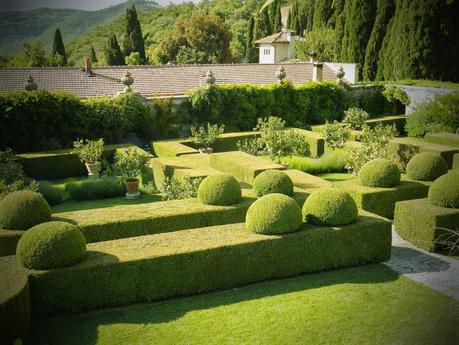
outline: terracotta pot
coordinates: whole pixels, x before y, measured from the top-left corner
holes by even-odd
[[[127,199],[135,199],[139,197],[140,195],[140,193],[138,189],[139,185],[139,181],[137,180],[131,180],[129,181],[125,181],[125,185],[126,187],[127,193],[125,194]]]
[[[89,178],[90,177],[98,177],[101,169],[101,162],[96,162],[92,163],[86,162],[85,165],[87,169]]]

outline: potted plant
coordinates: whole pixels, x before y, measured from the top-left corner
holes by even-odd
[[[209,122],[207,125],[207,129],[203,127],[197,127],[191,126],[190,131],[191,129],[191,140],[194,144],[198,146],[199,151],[202,153],[207,153],[209,154],[213,152],[213,148],[210,146],[218,139],[219,135],[224,132],[224,125],[219,126],[217,125],[211,125]]]
[[[72,153],[77,154],[82,162],[84,163],[87,169],[89,177],[98,177],[99,173],[101,169],[101,159],[104,146],[104,142],[103,139],[95,140],[85,140],[79,139],[73,143],[74,147]]]
[[[127,191],[126,196],[127,199],[135,199],[139,197],[140,193],[138,189],[139,185],[139,178],[145,171],[148,162],[150,158],[148,155],[140,153],[138,150],[133,149],[129,149],[123,153],[116,155],[114,167],[116,174],[122,177],[125,183]]]

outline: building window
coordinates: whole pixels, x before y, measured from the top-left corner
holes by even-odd
[[[266,49],[265,47],[264,51],[264,55],[270,55],[271,50],[268,48]]]

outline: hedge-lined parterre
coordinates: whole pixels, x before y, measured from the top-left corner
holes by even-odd
[[[70,195],[72,199],[79,200],[93,200],[123,196],[126,192],[126,188],[121,178],[103,177],[101,178],[84,180],[68,183],[66,184],[65,189]]]
[[[49,221],[51,218],[51,209],[48,203],[39,192],[25,191],[17,191],[9,194],[0,201],[0,227],[5,229],[14,230],[26,230],[31,227],[40,223]]]
[[[392,161],[387,159],[374,159],[364,164],[359,172],[358,177],[361,184],[365,186],[372,187],[392,187],[399,184],[401,176],[400,171],[396,164]]]
[[[18,242],[16,254],[18,259],[22,265],[30,269],[40,270],[45,269],[50,269],[72,265],[81,261],[84,257],[86,253],[86,242],[85,238],[77,226],[71,224],[66,222],[56,221],[51,221],[34,226],[25,233]]]
[[[293,232],[299,229],[302,223],[301,209],[295,200],[283,194],[273,193],[264,196],[254,202],[248,209],[246,217],[246,226],[249,231],[262,234],[276,234]]]
[[[433,182],[429,190],[428,195],[429,202],[435,206],[451,208],[459,208],[459,171],[453,170],[446,175],[441,176]]]
[[[291,179],[288,175],[281,171],[277,170],[267,170],[262,172],[256,176],[253,182],[253,190],[256,196],[260,197],[267,194],[276,193],[285,194],[283,195],[291,196],[293,192],[293,183]]]
[[[349,194],[340,190],[332,188],[325,188],[313,192],[306,200],[303,206],[302,212],[304,221],[316,225],[338,226],[353,223],[358,217],[358,209],[355,202]]]
[[[241,188],[239,183],[236,178],[228,174],[215,174],[207,177],[200,183],[198,190],[198,199],[205,204],[210,205],[228,206],[239,203],[241,199]]]
[[[446,161],[438,154],[431,152],[421,152],[414,156],[408,163],[406,168],[406,172],[409,177],[414,180],[425,181],[433,181],[442,175],[446,174],[448,171],[448,165]]]

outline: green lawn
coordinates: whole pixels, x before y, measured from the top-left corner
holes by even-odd
[[[317,176],[331,182],[335,182],[348,180],[354,178],[355,178],[355,176],[351,174],[347,173],[325,173],[323,174],[318,174]]]
[[[155,303],[142,304],[39,322],[33,325],[25,344],[107,345],[174,344],[314,344],[395,344],[402,345],[453,344],[459,335],[457,325],[459,321],[458,302],[419,284],[400,276],[382,264],[346,269],[265,282],[230,290],[195,296],[173,299]]]

